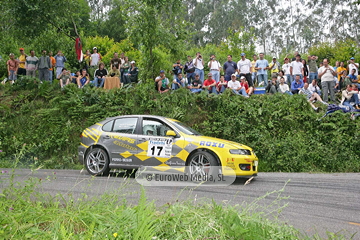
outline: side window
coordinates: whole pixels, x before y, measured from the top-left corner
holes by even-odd
[[[114,120],[110,121],[103,125],[102,130],[106,132],[111,132],[114,121],[112,121]]]
[[[116,119],[114,125],[112,133],[113,132],[130,134],[134,134],[135,132],[136,126],[138,119],[139,118],[123,118],[119,119]]]
[[[144,119],[142,123],[143,129],[142,128],[142,133],[143,135],[162,136],[166,136],[166,131],[169,130],[173,130],[165,124],[159,121],[155,120],[148,120]]]

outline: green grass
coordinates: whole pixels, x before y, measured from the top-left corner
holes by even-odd
[[[0,239],[257,239],[307,239],[308,237],[301,235],[299,231],[290,226],[284,224],[277,220],[277,216],[285,206],[280,206],[281,195],[284,189],[270,193],[248,204],[231,206],[227,204],[220,204],[208,199],[191,200],[166,204],[160,207],[146,198],[145,190],[141,189],[139,200],[137,204],[131,204],[126,201],[125,190],[127,181],[113,192],[94,197],[90,197],[84,194],[78,198],[68,195],[57,194],[54,196],[38,191],[41,185],[38,178],[30,178],[22,183],[14,182],[14,173],[2,173],[10,176],[3,176],[2,185],[7,185],[0,195]],[[263,206],[257,203],[262,199],[273,194],[277,195],[276,199],[268,206]],[[329,239],[346,239],[336,234],[329,233]],[[55,175],[47,177],[47,181],[54,181]],[[321,239],[313,235],[312,239]]]

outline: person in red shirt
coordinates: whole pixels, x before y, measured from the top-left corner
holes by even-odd
[[[204,82],[202,87],[205,89],[207,89],[209,93],[212,93],[217,94],[216,89],[216,82],[213,78],[212,80],[212,73],[210,73],[209,72],[208,77]]]
[[[251,95],[253,90],[253,88],[250,88],[247,81],[246,82],[246,78],[243,76],[241,76],[240,81],[240,83],[241,87],[245,87],[246,93],[249,95]]]
[[[220,76],[220,80],[216,85],[216,90],[218,94],[219,94],[223,93],[226,89],[227,87],[227,83],[228,83],[225,79],[224,75],[222,75]]]

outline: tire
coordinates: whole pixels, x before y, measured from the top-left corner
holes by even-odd
[[[86,156],[85,163],[86,168],[88,172],[92,175],[108,175],[110,171],[109,166],[109,159],[107,153],[103,149],[95,147],[96,148],[91,149]]]
[[[188,162],[187,167],[187,174],[194,175],[212,175],[217,174],[217,169],[211,168],[214,167],[218,167],[219,165],[216,159],[211,153],[203,151],[198,151],[191,155]]]

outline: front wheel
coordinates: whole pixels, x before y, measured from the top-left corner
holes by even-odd
[[[188,163],[188,173],[193,176],[198,176],[211,175],[216,174],[216,170],[218,170],[218,168],[217,168],[219,165],[215,157],[210,153],[203,151],[199,152],[197,152],[192,155]]]
[[[99,148],[94,148],[89,151],[89,152],[86,157],[85,165],[88,172],[92,175],[108,175],[110,170],[109,167],[109,159],[107,154],[103,149]]]

